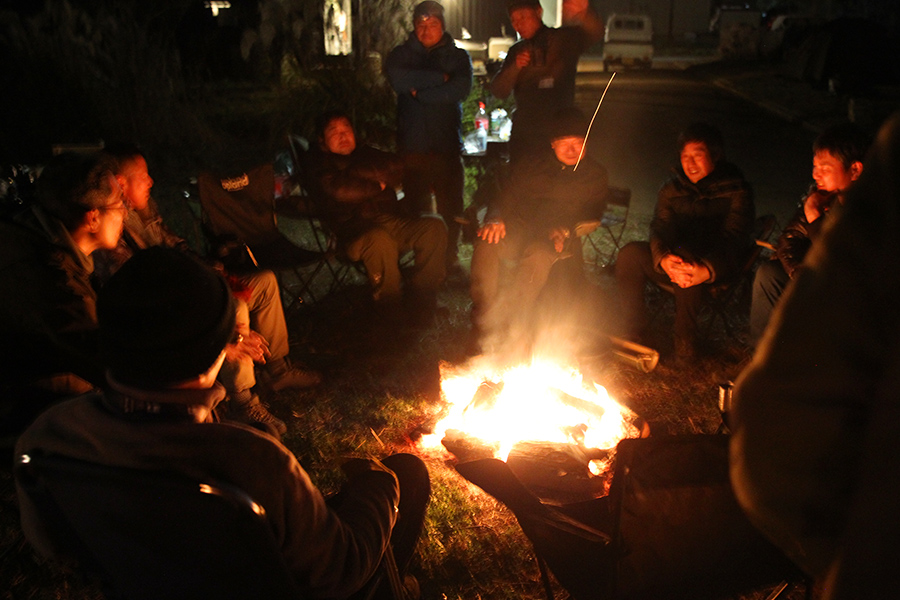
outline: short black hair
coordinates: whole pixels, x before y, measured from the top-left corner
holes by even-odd
[[[55,156],[43,170],[36,184],[36,202],[48,213],[61,221],[68,231],[74,231],[88,212],[106,206],[114,190],[110,182],[115,166],[110,158],[100,153],[85,153],[68,152]]]
[[[323,139],[325,130],[332,121],[341,118],[346,119],[353,127],[353,122],[348,113],[345,111],[338,109],[332,109],[322,113],[315,119],[315,134],[317,139]]]
[[[718,163],[724,156],[724,140],[721,131],[715,126],[705,122],[696,122],[689,125],[682,131],[678,137],[677,144],[679,154],[688,143],[704,143],[714,164]]]
[[[122,174],[123,166],[138,158],[142,158],[146,161],[146,156],[137,144],[129,142],[116,142],[105,147],[102,152],[105,156],[109,157],[114,165],[116,174]]]
[[[849,122],[830,127],[821,133],[813,143],[813,150],[814,154],[825,150],[841,161],[844,168],[849,169],[854,162],[862,162],[871,144],[871,139],[867,133],[854,123]]]
[[[538,9],[542,7],[539,0],[509,0],[507,3],[507,12],[511,14],[515,10],[522,8],[529,8]]]

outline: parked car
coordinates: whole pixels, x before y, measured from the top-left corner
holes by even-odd
[[[605,31],[603,51],[603,59],[604,69],[608,71],[612,65],[650,67],[652,63],[653,51],[652,37],[653,33],[651,20],[649,16],[636,14],[612,14],[608,17]]]

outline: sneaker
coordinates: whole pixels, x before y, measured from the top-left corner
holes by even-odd
[[[277,432],[277,438],[283,435],[287,432],[287,427],[285,423],[270,413],[264,404],[261,403],[258,396],[254,395],[250,402],[242,403],[238,403],[232,400],[228,415],[233,420],[269,431]]]
[[[277,392],[290,388],[296,388],[298,389],[312,387],[321,383],[322,379],[321,374],[316,371],[303,369],[295,366],[290,366],[287,370],[277,375],[272,377],[271,384],[272,390]]]

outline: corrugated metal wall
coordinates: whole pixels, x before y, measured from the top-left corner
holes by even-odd
[[[515,37],[515,33],[510,25],[506,9],[506,0],[440,0],[445,10],[445,20],[447,29],[453,37],[459,39],[462,33],[462,27],[466,28],[471,35],[473,40],[486,42],[488,38],[501,36],[501,26],[506,28],[507,35]]]

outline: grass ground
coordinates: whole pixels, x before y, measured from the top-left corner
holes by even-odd
[[[327,493],[340,486],[340,461],[351,456],[381,456],[399,451],[417,453],[426,461],[432,477],[433,493],[419,552],[412,569],[427,600],[535,600],[545,597],[532,549],[509,510],[456,473],[453,456],[443,451],[423,450],[415,443],[420,433],[433,425],[441,408],[439,367],[443,361],[458,364],[467,358],[469,299],[465,279],[451,280],[440,293],[440,304],[445,308],[432,325],[422,328],[386,329],[370,319],[365,284],[361,281],[324,301],[289,312],[293,358],[323,371],[326,380],[318,389],[284,393],[268,398],[272,412],[289,423],[283,443],[296,454],[317,485]],[[717,387],[720,382],[733,379],[748,355],[740,344],[716,329],[711,336],[708,355],[693,366],[675,366],[668,355],[671,318],[664,308],[654,323],[664,360],[649,375],[600,355],[591,358],[591,370],[614,397],[650,422],[654,433],[712,433],[718,428]],[[99,598],[98,588],[37,559],[19,531],[16,500],[8,469],[0,472],[0,581],[8,582],[0,599]],[[610,277],[598,269],[587,269],[596,302],[596,317],[609,310]],[[763,589],[741,596],[740,600],[764,599],[771,590]],[[646,224],[630,224],[625,240],[638,236]],[[462,264],[467,268],[471,245],[462,246]],[[566,592],[554,581],[556,598],[566,598]],[[744,325],[737,309],[734,317],[739,328]]]

